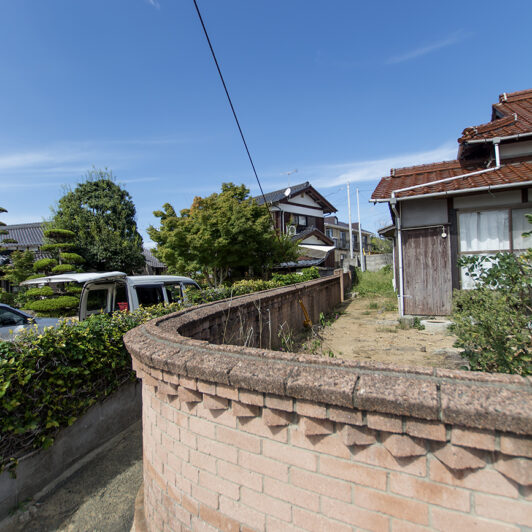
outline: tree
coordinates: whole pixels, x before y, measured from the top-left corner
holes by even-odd
[[[0,235],[6,235],[10,233],[5,229],[2,228],[6,226],[6,222],[0,221]],[[6,244],[11,243],[17,243],[17,241],[13,239],[9,238],[4,238],[3,240],[2,238],[2,243]],[[0,213],[2,213],[9,212],[4,208],[0,206]]]
[[[196,197],[189,209],[182,210],[179,217],[170,203],[163,204],[163,211],[155,211],[154,215],[162,220],[160,228],[148,227],[148,233],[157,246],[154,254],[168,266],[170,271],[181,274],[193,275],[199,271],[210,286],[219,286],[227,279],[231,271],[243,270],[261,273],[284,260],[293,260],[297,255],[297,247],[289,238],[276,235],[268,210],[264,206],[260,206],[249,197],[249,190],[243,185],[238,186],[231,183],[223,183],[221,193],[215,193],[205,198]]]
[[[77,253],[70,252],[68,251],[76,248],[74,231],[49,227],[44,230],[45,243],[41,248],[42,251],[51,253],[56,264],[51,268],[51,272],[57,274],[79,270],[79,265],[83,263],[85,259]]]
[[[392,253],[392,242],[388,239],[377,237],[372,237],[370,242],[372,248],[372,252],[377,254],[388,253]]]
[[[67,189],[66,193],[59,201],[57,207],[53,209],[52,226],[56,229],[71,231],[75,234],[73,241],[75,245],[71,250],[84,257],[86,270],[105,271],[117,270],[131,273],[142,268],[145,263],[142,245],[142,238],[138,232],[135,219],[136,210],[130,194],[116,183],[111,171],[92,169],[85,177],[85,181],[79,184],[73,189]],[[73,262],[73,256],[65,256],[66,250],[63,246],[63,256],[66,262]]]

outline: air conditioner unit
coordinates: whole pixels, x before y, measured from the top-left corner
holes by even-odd
[[[287,234],[290,236],[292,236],[296,235],[296,226],[290,225],[292,226],[288,226],[287,230]]]

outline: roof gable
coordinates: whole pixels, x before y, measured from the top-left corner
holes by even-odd
[[[269,204],[287,203],[294,199],[297,204],[297,197],[305,194],[309,196],[318,206],[322,208],[324,212],[329,213],[335,212],[338,210],[307,181],[299,184],[281,189],[268,193],[263,196],[257,196],[254,198],[258,204],[264,204],[264,199]]]

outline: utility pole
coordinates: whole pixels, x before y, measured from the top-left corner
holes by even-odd
[[[359,196],[359,190],[357,187],[356,191],[357,197],[358,224],[359,242],[360,262],[361,267],[361,271],[365,272],[365,262],[363,254],[362,238],[361,225],[360,215]]]
[[[349,236],[349,243],[350,255],[350,259],[353,259],[354,256],[353,249],[352,224],[351,223],[351,213],[350,192],[350,184],[351,183],[347,182],[347,192],[348,210],[348,214]]]

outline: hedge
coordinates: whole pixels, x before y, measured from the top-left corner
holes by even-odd
[[[45,299],[33,301],[26,304],[25,308],[32,310],[41,314],[49,314],[67,309],[74,309],[78,307],[79,303],[79,298],[72,296],[61,296],[51,299]]]

